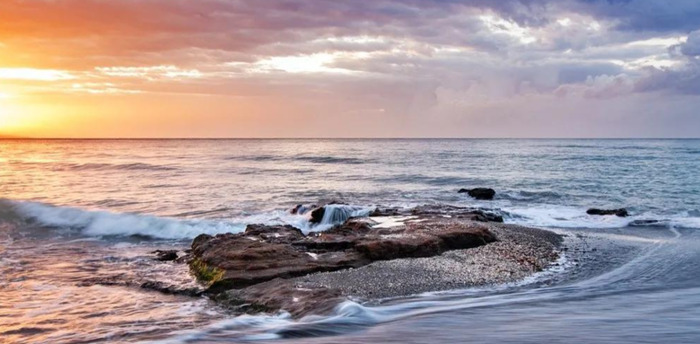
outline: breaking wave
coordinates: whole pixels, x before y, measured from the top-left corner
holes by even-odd
[[[88,210],[72,207],[63,207],[35,202],[0,200],[0,214],[4,214],[9,210],[12,215],[4,215],[20,218],[30,223],[45,227],[79,231],[82,235],[103,237],[112,236],[143,236],[158,239],[169,239],[178,240],[191,239],[201,234],[239,233],[244,231],[248,224],[283,225],[291,225],[305,232],[326,230],[352,217],[367,216],[372,208],[343,205],[328,205],[322,221],[318,224],[310,224],[309,214],[295,215],[283,210],[274,211],[252,215],[241,216],[228,219],[185,219],[130,213],[119,213],[101,210]],[[209,213],[203,211],[183,214],[187,215]]]

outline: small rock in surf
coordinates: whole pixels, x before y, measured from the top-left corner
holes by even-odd
[[[458,193],[466,193],[470,196],[478,200],[491,200],[494,198],[495,194],[495,190],[494,190],[490,188],[483,188],[463,189],[465,188],[458,190]]]
[[[587,210],[587,214],[592,215],[601,215],[599,216],[608,215],[615,215],[619,217],[625,217],[629,216],[629,215],[628,211],[624,208],[616,209],[605,209],[591,208]]]
[[[155,259],[159,261],[173,261],[177,259],[178,259],[178,257],[177,250],[157,250],[152,252],[156,255]]]

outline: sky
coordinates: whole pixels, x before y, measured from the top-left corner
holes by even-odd
[[[574,137],[700,137],[700,0],[493,0],[280,0],[1,0],[0,5],[0,136],[57,137]]]

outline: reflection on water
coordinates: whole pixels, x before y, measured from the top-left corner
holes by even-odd
[[[405,342],[489,342],[538,343],[601,342],[700,343],[700,247],[697,233],[700,223],[700,140],[208,140],[24,141],[0,140],[0,342],[70,343],[99,341],[230,342],[279,339],[302,343]],[[196,234],[241,230],[247,223],[298,222],[284,211],[295,204],[335,198],[357,205],[413,205],[433,202],[494,208],[504,213],[508,222],[569,229],[570,235],[582,234],[601,244],[591,261],[571,261],[567,268],[529,284],[415,297],[367,307],[348,302],[336,316],[294,322],[284,316],[234,318],[203,298],[166,295],[139,288],[145,280],[185,286],[196,286],[184,265],[153,261],[149,252],[159,248],[185,249]],[[474,186],[492,186],[499,192],[493,202],[476,201],[455,190]],[[634,216],[627,218],[586,216],[586,207],[627,207]],[[633,220],[659,219],[657,227],[630,228],[626,225]],[[114,285],[94,284],[95,280],[114,281]]]
[[[27,342],[61,343],[89,342],[100,340],[118,341],[161,337],[175,328],[194,328],[220,318],[221,314],[204,298],[190,298],[140,290],[139,285],[144,281],[158,281],[186,286],[195,284],[184,265],[156,262],[148,252],[159,246],[157,243],[107,243],[94,240],[63,238],[47,238],[38,228],[31,236],[24,232],[19,232],[5,223],[0,236],[0,293],[0,342]],[[116,285],[94,285],[93,281],[111,281]],[[130,284],[121,286],[125,281]]]

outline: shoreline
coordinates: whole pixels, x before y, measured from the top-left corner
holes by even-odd
[[[368,218],[350,218],[343,223],[323,232],[312,232],[307,235],[290,226],[249,225],[244,233],[195,237],[188,262],[193,273],[210,286],[205,293],[220,305],[238,314],[289,312],[294,319],[310,315],[326,315],[332,313],[336,306],[347,300],[369,303],[385,299],[406,297],[418,294],[516,282],[552,266],[560,257],[564,236],[547,230],[502,223],[502,218],[471,208],[429,206],[400,211],[393,209],[377,210]]]

